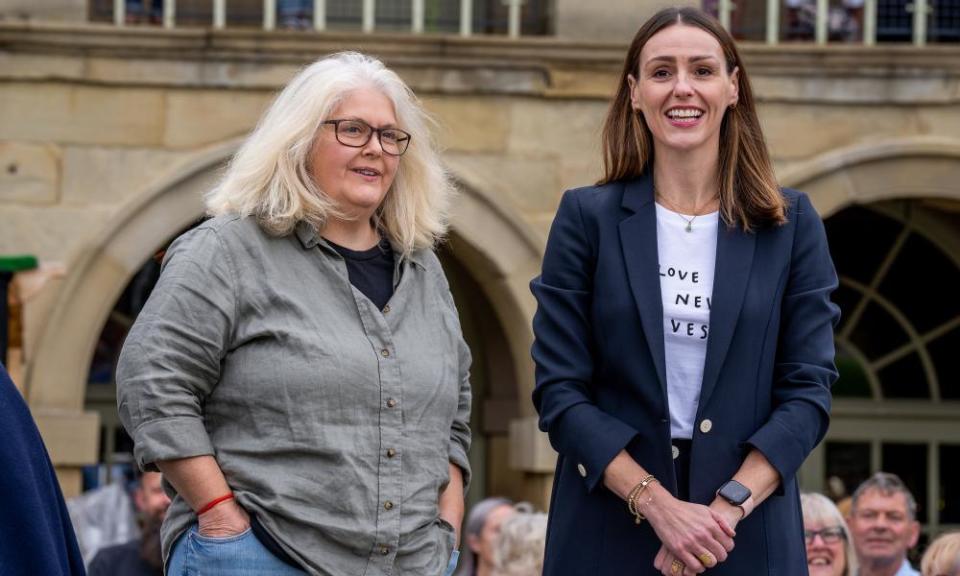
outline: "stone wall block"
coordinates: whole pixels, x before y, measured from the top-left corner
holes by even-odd
[[[162,131],[163,119],[162,94],[158,91],[142,89],[116,89],[77,85],[67,85],[55,83],[35,84],[8,83],[0,85],[0,139],[119,145],[134,145],[153,144],[159,142]]]
[[[438,123],[436,136],[442,147],[451,152],[475,152],[479,153],[500,152],[506,149],[511,130],[509,108],[511,101],[500,97],[481,98],[471,97],[448,97],[444,98],[424,98],[425,106]]]
[[[178,165],[188,156],[187,152],[171,151],[159,149],[67,146],[63,152],[63,203],[74,205],[101,204],[117,205],[135,196],[163,177],[176,171]]]
[[[166,123],[163,140],[168,147],[177,148],[194,147],[209,144],[244,135],[252,129],[272,99],[272,94],[265,92],[225,92],[172,91],[167,94],[166,115]]]
[[[60,176],[60,152],[55,145],[34,144],[21,142],[0,142],[0,202],[9,202],[26,204],[49,205],[57,202]]]

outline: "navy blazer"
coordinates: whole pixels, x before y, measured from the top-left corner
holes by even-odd
[[[541,275],[530,284],[539,305],[534,319],[536,384],[533,397],[542,428],[559,454],[551,501],[544,575],[657,574],[652,563],[661,544],[648,523],[637,526],[623,501],[603,486],[603,470],[622,448],[673,493],[678,494],[671,452],[655,205],[650,175],[638,179],[567,191],[551,228]],[[706,358],[690,456],[690,499],[708,505],[719,487],[733,476],[752,447],[759,450],[779,472],[781,482],[775,493],[738,526],[734,552],[708,574],[739,576],[805,576],[807,572],[796,471],[828,429],[831,385],[836,379],[833,332],[840,310],[828,298],[838,284],[821,220],[804,194],[785,189],[788,223],[747,232],[720,222]]]

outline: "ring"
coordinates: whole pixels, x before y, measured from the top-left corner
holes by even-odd
[[[697,556],[698,560],[707,568],[711,568],[716,565],[716,561],[713,555],[708,552],[704,552]]]
[[[671,574],[677,575],[681,573],[685,568],[685,564],[676,559],[674,559],[671,564]]]

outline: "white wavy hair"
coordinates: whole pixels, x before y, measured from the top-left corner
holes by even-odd
[[[212,215],[231,213],[255,217],[266,233],[279,236],[291,233],[298,222],[306,221],[320,231],[329,217],[344,218],[333,202],[310,176],[310,153],[321,125],[351,92],[359,88],[372,88],[384,94],[393,104],[398,126],[412,135],[408,149],[400,159],[395,179],[375,217],[375,224],[397,250],[407,255],[415,249],[431,248],[446,233],[448,205],[455,189],[441,162],[430,129],[433,123],[410,88],[379,60],[356,52],[342,52],[320,59],[297,74],[278,95],[231,161],[222,180],[206,197],[207,212]]]

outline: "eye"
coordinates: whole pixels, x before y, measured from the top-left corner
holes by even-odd
[[[357,122],[342,122],[339,127],[341,134],[352,136],[357,136],[365,134],[367,129],[364,124]]]
[[[696,76],[709,76],[713,74],[713,69],[708,67],[699,67],[695,70]]]
[[[665,68],[658,68],[652,73],[651,77],[658,79],[662,79],[669,78],[671,72]]]
[[[382,130],[381,133],[381,138],[385,141],[392,143],[395,143],[401,139],[400,133],[394,130]]]

